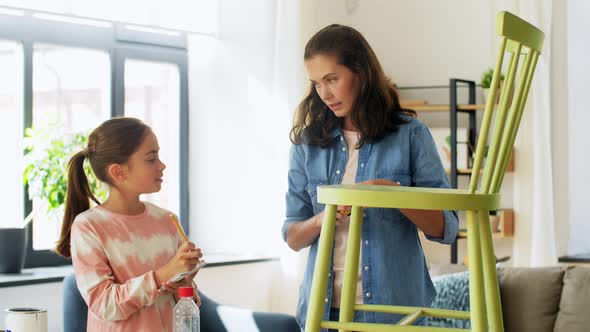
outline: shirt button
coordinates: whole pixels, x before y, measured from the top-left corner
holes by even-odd
[[[343,137],[340,137],[340,140],[343,141]]]
[[[344,147],[343,146],[342,151],[346,151],[346,148]]]
[[[365,266],[364,269],[365,271],[369,271],[369,266]]]
[[[341,172],[342,171],[338,170],[337,169],[336,174],[340,174]]]
[[[366,212],[363,212],[363,217],[366,217]]]
[[[362,163],[360,165],[361,168],[364,168],[364,165],[366,164]]]
[[[369,242],[368,240],[365,240],[365,245],[368,246]]]
[[[371,296],[371,293],[369,292],[368,292],[364,295],[368,298],[372,297]]]
[[[325,298],[325,303],[328,303],[328,298]]]
[[[331,273],[328,273],[328,277],[331,277]]]

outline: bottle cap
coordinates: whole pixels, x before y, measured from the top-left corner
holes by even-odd
[[[192,298],[194,293],[193,287],[179,287],[178,290],[178,296],[182,298],[189,297],[187,298]]]

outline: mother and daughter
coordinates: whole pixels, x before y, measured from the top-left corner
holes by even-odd
[[[69,163],[68,186],[65,216],[57,252],[72,259],[79,289],[89,308],[88,330],[93,331],[166,331],[172,328],[172,310],[176,300],[175,289],[181,286],[195,286],[192,274],[177,283],[165,282],[178,273],[191,270],[200,260],[202,253],[193,243],[183,241],[170,218],[170,211],[140,200],[139,195],[160,191],[165,164],[158,157],[158,141],[151,129],[139,120],[131,118],[114,118],[103,123],[90,134],[87,148],[73,156]],[[323,217],[323,205],[317,204],[317,185],[362,183],[385,185],[448,188],[449,184],[433,140],[426,126],[416,118],[415,112],[401,107],[396,90],[385,74],[374,52],[363,36],[352,27],[331,25],[316,33],[305,45],[304,62],[311,87],[297,109],[291,135],[292,142],[286,199],[286,217],[282,230],[283,239],[295,252],[310,246],[307,268],[301,285],[297,316],[300,327],[304,326]],[[428,307],[436,293],[429,276],[418,234],[419,229],[431,240],[446,243],[454,242],[459,228],[456,212],[397,209],[367,209],[364,218],[356,302]],[[324,319],[338,320],[350,207],[339,207],[334,249]],[[90,191],[83,164],[87,158],[96,177],[109,186],[109,198],[101,204]],[[355,320],[364,322],[395,323],[400,317],[368,312],[355,314]],[[90,209],[90,200],[97,203]]]

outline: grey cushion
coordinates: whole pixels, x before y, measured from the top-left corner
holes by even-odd
[[[554,332],[583,332],[590,331],[590,267],[576,267],[566,271],[564,279],[563,289],[559,306],[559,312],[555,324]]]
[[[566,269],[562,267],[550,267],[546,268],[499,268],[499,277],[505,332],[552,332],[556,320],[562,288],[563,278]]]

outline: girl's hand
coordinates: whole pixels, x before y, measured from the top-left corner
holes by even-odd
[[[200,258],[203,256],[200,248],[196,248],[194,244],[190,242],[185,242],[180,246],[175,255],[166,265],[155,271],[155,277],[157,285],[161,286],[168,280],[177,274],[183,272],[190,271],[200,262]],[[194,279],[194,274],[192,276]]]
[[[201,306],[201,300],[198,294],[197,288],[196,284],[193,285],[192,279],[196,273],[195,272],[190,279],[188,275],[182,280],[176,283],[165,282],[159,290],[159,292],[172,294],[176,302],[179,301],[177,288],[181,287],[193,287],[194,293],[193,299],[197,306]]]

